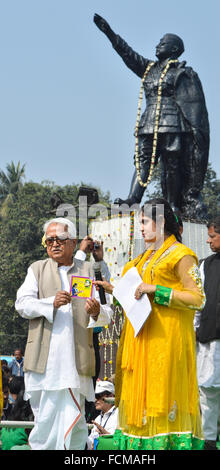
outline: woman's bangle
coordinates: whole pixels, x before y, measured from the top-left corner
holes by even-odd
[[[113,296],[113,306],[117,307],[115,306],[121,306],[117,299]]]
[[[171,301],[172,295],[172,289],[170,288],[158,285],[156,285],[156,289],[155,293],[154,302],[155,303],[160,305],[169,306]]]

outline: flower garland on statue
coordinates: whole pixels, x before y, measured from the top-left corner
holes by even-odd
[[[134,235],[134,211],[130,212],[130,232],[129,249],[129,261],[131,261],[133,256],[133,251]]]
[[[115,371],[115,365],[113,355],[113,350],[117,349],[118,347],[120,337],[123,325],[124,319],[121,307],[120,305],[115,305],[112,319],[111,324],[105,326],[99,334],[99,346],[103,348],[103,358],[104,376],[103,380],[107,380]]]
[[[154,62],[150,62],[147,67],[141,81],[141,86],[138,105],[137,120],[136,119],[135,134],[136,139],[135,150],[135,164],[139,183],[141,186],[146,188],[149,183],[151,179],[156,157],[156,154],[158,135],[159,120],[161,100],[162,90],[162,83],[165,76],[169,68],[172,63],[178,62],[178,60],[170,59],[167,63],[161,74],[159,81],[157,98],[156,113],[154,128],[153,142],[153,146],[149,174],[146,182],[144,183],[141,178],[140,171],[140,165],[138,151],[138,133],[140,117],[142,100],[143,96],[143,87],[144,81],[149,71],[154,64]]]

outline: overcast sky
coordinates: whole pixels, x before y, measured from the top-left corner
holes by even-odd
[[[0,54],[1,62],[0,85],[0,168],[4,171],[7,163],[20,161],[26,165],[26,181],[42,182],[47,179],[61,185],[84,182],[100,187],[104,191],[109,190],[113,199],[118,196],[127,197],[133,172],[134,132],[140,86],[140,79],[126,67],[107,39],[94,25],[93,16],[95,12],[105,17],[115,32],[119,33],[135,50],[150,59],[155,59],[155,47],[161,37],[169,31],[182,37],[185,45],[185,51],[181,58],[197,72],[202,83],[209,115],[211,132],[210,161],[220,179],[219,78],[220,74],[219,51],[219,23],[220,13],[219,0],[185,0],[181,2],[174,0],[79,0],[0,0]]]

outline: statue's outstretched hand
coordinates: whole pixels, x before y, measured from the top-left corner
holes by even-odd
[[[106,34],[109,39],[112,39],[112,35],[114,34],[110,26],[107,22],[106,20],[96,13],[93,18],[94,22],[99,29],[105,34]]]
[[[105,33],[105,30],[107,26],[109,26],[105,19],[100,16],[101,15],[95,14],[94,17],[94,22],[99,29]]]

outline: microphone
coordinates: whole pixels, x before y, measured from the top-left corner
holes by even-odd
[[[94,269],[95,277],[96,281],[101,281],[104,279],[102,279],[100,263],[99,262],[95,262],[94,265]],[[101,304],[106,304],[106,300],[105,291],[103,287],[101,286],[99,286],[99,295]]]

